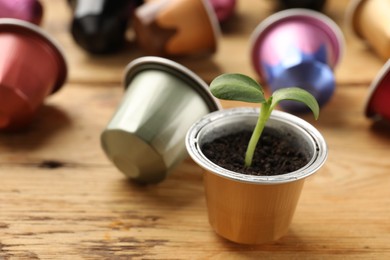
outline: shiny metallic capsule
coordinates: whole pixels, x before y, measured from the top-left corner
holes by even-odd
[[[173,168],[187,156],[184,140],[186,132],[195,121],[204,115],[220,108],[218,101],[213,98],[208,90],[208,86],[201,79],[188,69],[177,63],[167,59],[155,57],[143,57],[133,61],[127,66],[124,81],[126,90],[123,99],[116,112],[101,136],[101,142],[104,151],[117,168],[131,179],[143,183],[156,183],[162,181]]]

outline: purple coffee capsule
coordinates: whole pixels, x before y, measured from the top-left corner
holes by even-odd
[[[82,48],[91,53],[101,54],[104,53],[110,53],[118,50],[125,44],[125,34],[129,18],[130,18],[135,7],[141,4],[141,0],[117,0],[113,1],[103,0],[69,0],[74,10],[74,15],[71,26],[71,33],[74,39]]]
[[[330,19],[324,15],[315,11],[304,9],[290,9],[273,14],[259,24],[251,36],[251,57],[253,66],[262,79],[265,81],[272,91],[282,88],[291,87],[301,87],[313,94],[321,106],[328,102],[334,92],[335,84],[335,80],[333,70],[340,60],[343,48],[344,39],[341,31],[337,25]],[[285,101],[280,104],[284,109],[295,112],[302,112],[307,111],[306,106],[296,102]]]
[[[37,25],[41,24],[43,13],[43,8],[41,4],[38,0],[0,0],[0,18],[12,18],[22,20],[33,23]]]

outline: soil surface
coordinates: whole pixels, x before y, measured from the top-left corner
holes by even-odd
[[[222,137],[205,144],[201,147],[202,151],[207,158],[216,164],[226,169],[245,174],[254,175],[263,175],[268,176],[285,174],[299,169],[308,163],[309,159],[290,142],[288,136],[282,136],[270,131],[266,128],[263,133],[259,142],[256,148],[251,167],[244,167],[244,159],[247,146],[252,133],[251,131],[243,131]]]

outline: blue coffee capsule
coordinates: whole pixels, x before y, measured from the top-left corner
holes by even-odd
[[[282,88],[291,87],[299,87],[305,89],[314,96],[321,107],[327,103],[330,100],[334,93],[336,84],[334,74],[331,68],[326,64],[310,59],[302,61],[297,64],[290,67],[284,68],[277,75],[274,80],[269,83],[271,90],[275,91]],[[286,110],[286,111],[302,113],[308,111],[308,107],[301,103],[292,101],[282,101],[280,104],[282,108]]]
[[[74,12],[74,16],[71,25],[71,34],[78,45],[87,51],[91,53],[99,54],[115,52],[123,47],[125,40],[125,34],[127,27],[129,18],[130,18],[134,9],[141,4],[141,0],[117,0],[113,1],[103,0],[69,0],[69,2],[73,8]]]

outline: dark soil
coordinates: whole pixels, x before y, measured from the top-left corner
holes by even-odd
[[[292,144],[290,136],[282,136],[271,131],[266,128],[263,133],[259,142],[256,148],[251,167],[245,167],[244,162],[245,154],[248,143],[252,133],[251,131],[243,131],[218,138],[209,143],[204,144],[201,148],[205,156],[214,163],[226,169],[245,174],[252,175],[263,175],[268,176],[285,174],[299,169],[308,163],[309,159]]]

